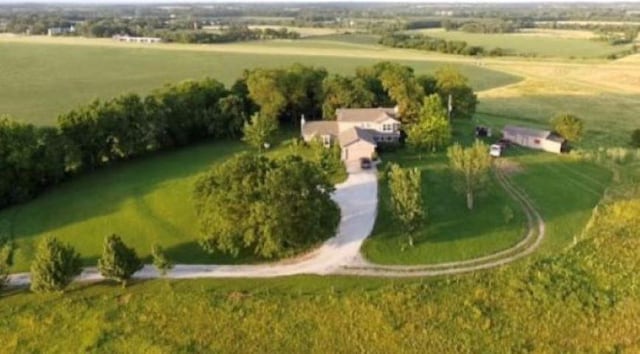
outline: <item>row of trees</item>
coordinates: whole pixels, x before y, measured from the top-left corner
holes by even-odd
[[[46,293],[63,291],[82,271],[82,263],[80,255],[71,245],[65,244],[53,237],[46,237],[39,244],[30,271],[30,287],[33,292]],[[103,277],[121,283],[124,288],[130,278],[138,271],[143,268],[143,262],[137,255],[136,251],[125,244],[119,236],[114,234],[105,238],[103,246],[103,252],[97,264],[98,270]],[[7,284],[9,268],[12,264],[13,244],[4,240],[0,250],[0,290]],[[155,244],[152,249],[153,264],[161,275],[165,275],[173,266],[163,249]]]
[[[15,122],[6,117],[0,119],[0,207],[27,200],[46,188],[59,182],[69,175],[97,168],[119,160],[131,159],[155,151],[186,145],[203,139],[214,138],[222,139],[240,136],[247,115],[253,109],[245,104],[246,96],[225,88],[223,84],[211,79],[206,79],[198,82],[190,81],[164,87],[145,97],[129,94],[105,101],[98,100],[59,116],[58,127],[40,127]]]
[[[250,117],[259,109],[260,118],[252,118],[244,137],[263,147],[279,122],[296,125],[301,115],[334,119],[336,107],[372,107],[398,105],[403,123],[409,125],[419,119],[424,97],[435,94],[440,97],[440,105],[444,107],[453,101],[450,117],[458,118],[472,117],[478,100],[465,78],[452,68],[444,68],[431,75],[416,76],[410,67],[384,61],[373,66],[358,68],[354,76],[329,75],[325,69],[297,64],[284,68],[248,70],[230,89],[215,80],[188,81],[163,87],[144,97],[134,94],[127,94],[108,100],[98,100],[58,116],[58,127],[38,127],[13,121],[7,117],[0,119],[0,208],[24,201],[73,174],[98,168],[114,162],[138,157],[156,151],[183,146],[205,139],[222,139],[239,137]]]
[[[420,34],[391,33],[383,35],[378,42],[382,45],[397,48],[401,48],[416,49],[428,51],[435,51],[447,54],[453,54],[475,56],[475,55],[498,56],[502,56],[507,54],[507,50],[500,48],[494,48],[489,50],[481,46],[470,46],[466,41],[447,40]]]

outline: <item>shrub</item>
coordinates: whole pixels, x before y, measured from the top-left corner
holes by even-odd
[[[164,250],[160,245],[154,244],[152,248],[152,252],[153,264],[161,275],[164,276],[166,275],[168,271],[172,269],[174,265],[173,264],[166,254]]]
[[[46,237],[39,244],[36,255],[31,267],[31,290],[35,292],[50,292],[61,291],[69,285],[73,279],[82,272],[80,256],[72,246],[63,244],[54,237]]]
[[[103,253],[98,262],[98,268],[100,272],[105,278],[115,280],[119,282],[125,287],[127,282],[134,273],[142,269],[143,263],[138,257],[134,249],[127,247],[118,235],[114,234],[105,238]]]

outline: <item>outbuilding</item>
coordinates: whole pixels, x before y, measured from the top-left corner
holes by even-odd
[[[550,131],[546,130],[540,130],[531,128],[514,126],[509,125],[504,127],[503,132],[503,139],[507,140],[515,144],[534,149],[542,150],[554,153],[562,153],[566,148],[566,141],[565,139]]]

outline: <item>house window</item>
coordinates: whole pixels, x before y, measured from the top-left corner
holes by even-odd
[[[391,124],[383,124],[383,131],[385,132],[389,132],[393,131],[393,125]]]
[[[329,147],[331,143],[331,139],[330,135],[322,135],[322,140],[323,144],[325,147]]]
[[[539,145],[540,143],[540,139],[534,139],[534,144]]]

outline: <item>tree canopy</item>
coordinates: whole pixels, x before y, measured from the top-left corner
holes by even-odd
[[[436,93],[425,98],[417,122],[411,124],[406,128],[407,138],[407,143],[416,150],[420,150],[435,151],[444,147],[450,143],[452,134],[450,124],[447,117],[447,113],[442,104],[441,98]]]
[[[551,119],[551,124],[554,131],[561,136],[571,142],[577,142],[581,140],[584,133],[584,123],[581,119],[576,116],[572,114],[567,113],[563,113],[557,115]]]
[[[266,145],[272,143],[272,139],[278,127],[278,123],[275,119],[258,112],[253,115],[250,122],[246,122],[243,131],[244,135],[242,140],[251,146],[261,152],[265,149]]]
[[[391,194],[391,204],[394,217],[398,220],[407,234],[409,246],[413,247],[414,243],[414,235],[420,228],[424,222],[426,217],[425,207],[423,206],[421,172],[416,168],[402,168],[396,164],[391,164],[388,173],[388,181]]]
[[[213,252],[224,252],[236,255],[243,250],[247,250],[265,258],[274,258],[286,256],[334,235],[340,215],[338,207],[329,197],[334,188],[329,182],[327,177],[316,164],[303,160],[300,156],[292,155],[276,160],[271,160],[264,156],[242,153],[213,168],[197,181],[194,194],[196,209],[204,239],[200,242],[206,251]]]
[[[492,162],[488,146],[480,140],[476,140],[472,146],[465,148],[461,145],[457,143],[449,148],[447,154],[454,179],[454,187],[460,194],[465,194],[468,208],[470,210],[474,209],[476,195],[487,187],[489,180],[489,175]]]
[[[449,106],[449,99],[451,96],[451,118],[463,118],[470,119],[476,111],[476,107],[478,102],[477,97],[473,90],[468,83],[468,79],[457,70],[451,66],[447,66],[437,70],[435,74],[436,84],[436,90],[445,105]]]

